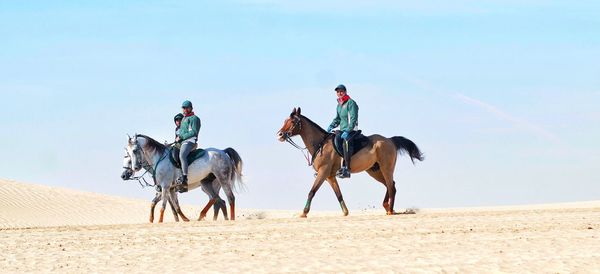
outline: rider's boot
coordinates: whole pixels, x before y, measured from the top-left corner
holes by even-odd
[[[183,175],[177,179],[178,183],[178,187],[177,188],[178,192],[183,193],[188,191],[188,185],[187,180],[188,182],[187,175]]]
[[[343,149],[344,151],[344,156],[343,165],[341,169],[337,172],[337,176],[342,179],[345,178],[351,178],[350,163],[352,152],[349,144],[348,141],[344,141]]]

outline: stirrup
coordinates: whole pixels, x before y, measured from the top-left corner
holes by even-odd
[[[177,179],[177,185],[176,189],[179,193],[183,193],[188,191],[187,176],[182,176]]]
[[[346,178],[350,178],[351,177],[351,173],[349,169],[345,167],[343,167],[339,170],[338,170],[337,174],[336,174],[338,178],[342,179]]]

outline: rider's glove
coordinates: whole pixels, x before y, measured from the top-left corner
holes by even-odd
[[[347,131],[344,131],[341,136],[341,138],[347,141],[349,139],[350,135],[351,134]]]

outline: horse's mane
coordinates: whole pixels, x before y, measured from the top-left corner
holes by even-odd
[[[138,137],[142,137],[148,140],[147,141],[145,145],[145,146],[151,149],[153,149],[157,151],[159,153],[164,153],[166,146],[159,142],[146,135],[140,134],[135,135]]]
[[[299,115],[303,118],[311,125],[320,131],[321,133],[326,134],[327,134],[327,131],[325,130],[316,123],[311,120],[305,116],[303,115]]]

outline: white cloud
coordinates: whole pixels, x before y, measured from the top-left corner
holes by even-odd
[[[497,107],[490,104],[474,98],[456,92],[455,97],[461,101],[465,103],[470,105],[475,106],[487,112],[492,114],[502,120],[509,122],[516,128],[522,129],[527,131],[554,143],[559,143],[560,139],[554,134],[540,126],[532,123],[522,118],[514,116],[502,110]]]

